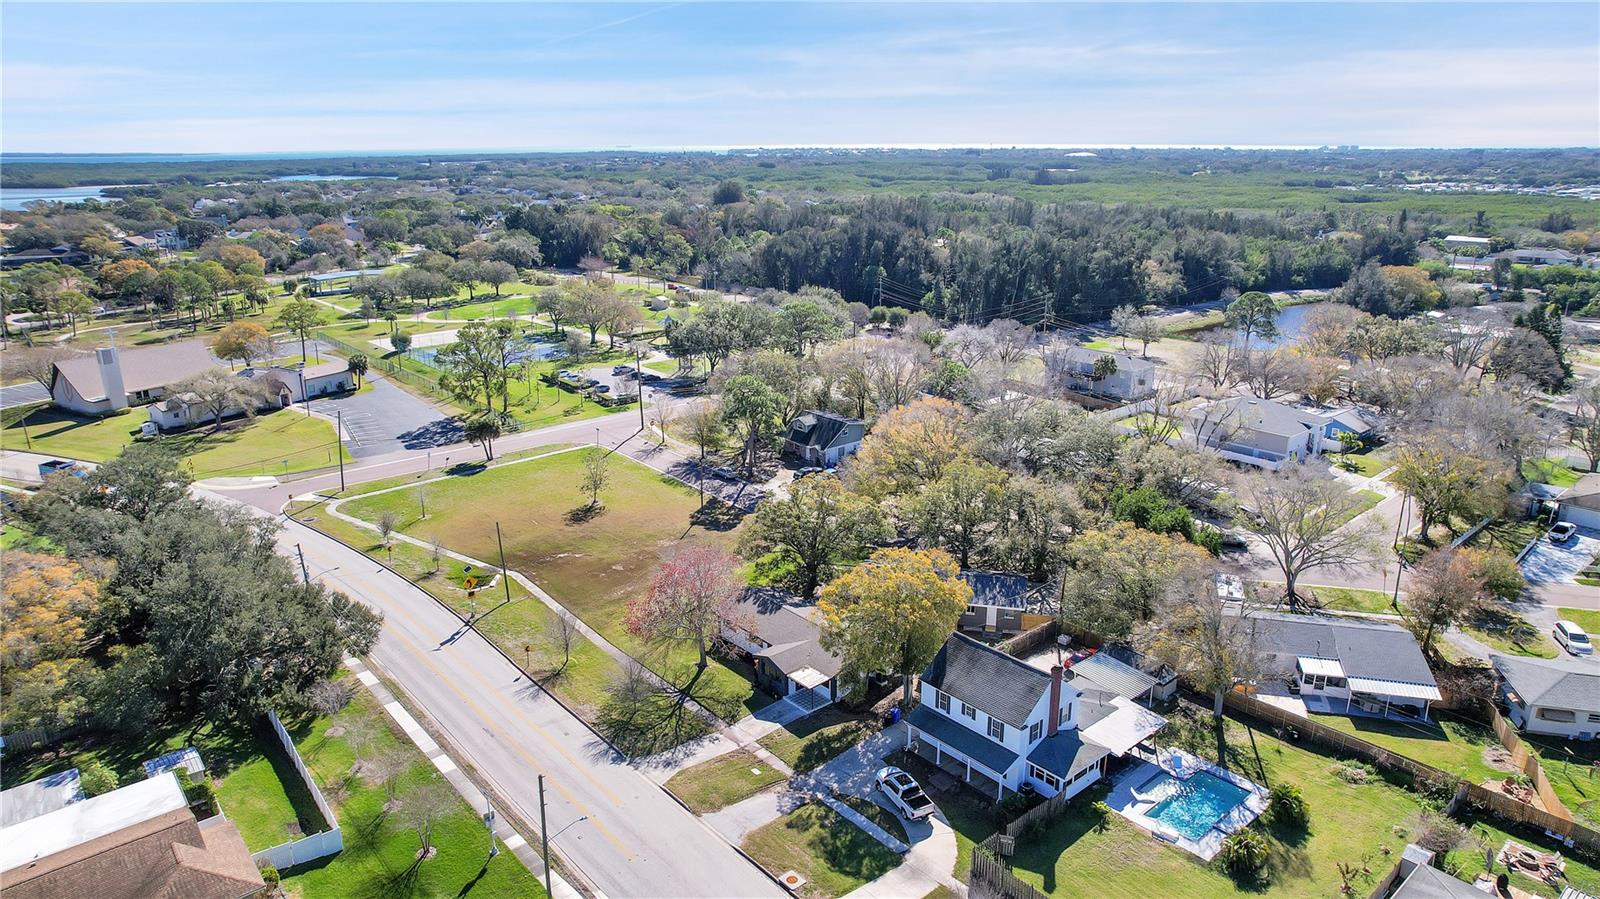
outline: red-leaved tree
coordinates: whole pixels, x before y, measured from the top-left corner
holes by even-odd
[[[733,573],[739,560],[723,550],[708,546],[696,546],[679,551],[666,561],[655,575],[648,593],[629,602],[627,606],[626,625],[630,633],[642,639],[692,642],[699,651],[699,671],[708,665],[708,652],[725,627],[738,627],[740,623],[739,603],[741,585]]]

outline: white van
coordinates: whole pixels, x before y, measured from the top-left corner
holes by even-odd
[[[1573,622],[1565,620],[1558,620],[1553,629],[1553,635],[1558,643],[1571,654],[1577,656],[1587,656],[1593,654],[1593,647],[1586,632]]]

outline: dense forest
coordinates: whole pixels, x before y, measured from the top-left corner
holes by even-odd
[[[1600,244],[1600,203],[1588,198],[1600,187],[1600,161],[1593,150],[1551,151],[755,151],[731,153],[339,158],[172,162],[19,162],[4,167],[7,188],[120,182],[103,200],[74,205],[44,202],[6,213],[8,252],[67,245],[106,262],[112,237],[173,229],[200,260],[215,259],[231,244],[260,255],[262,274],[296,274],[397,259],[417,246],[458,260],[464,248],[488,236],[517,238],[519,250],[502,254],[510,264],[577,268],[602,264],[669,278],[696,278],[719,289],[827,287],[849,300],[917,308],[953,322],[1012,318],[1029,323],[1100,320],[1118,306],[1170,306],[1213,300],[1229,292],[1339,287],[1368,261],[1385,266],[1434,265],[1448,233],[1491,237],[1497,246],[1556,247],[1582,253]],[[311,173],[360,178],[330,181],[261,180]]]

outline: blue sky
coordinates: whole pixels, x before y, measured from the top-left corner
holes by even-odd
[[[1015,4],[902,3],[835,5],[712,3],[644,4],[142,4],[6,3],[0,8],[0,147],[7,151],[148,152],[873,145],[1160,145],[1568,146],[1600,144],[1600,4]]]

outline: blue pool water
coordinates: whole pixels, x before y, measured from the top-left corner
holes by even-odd
[[[1198,772],[1181,781],[1164,772],[1144,784],[1140,791],[1165,796],[1146,813],[1147,817],[1160,821],[1190,840],[1199,840],[1226,815],[1250,795],[1245,789],[1207,772]]]
[[[536,341],[525,337],[515,342],[510,353],[511,361],[518,362],[529,360],[544,361],[556,357],[561,351],[561,347],[556,344]],[[434,359],[443,346],[414,348],[408,352],[410,357],[427,365],[433,366]]]

